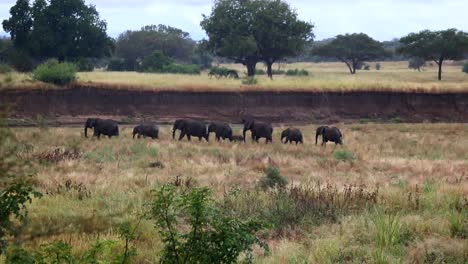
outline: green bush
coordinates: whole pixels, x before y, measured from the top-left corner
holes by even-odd
[[[40,81],[57,85],[64,85],[69,83],[75,80],[76,78],[77,67],[71,63],[60,63],[56,60],[50,60],[38,66],[33,72],[33,78]]]
[[[266,169],[265,174],[265,175],[260,181],[260,187],[265,188],[263,189],[272,188],[285,188],[288,183],[287,179],[283,176],[281,175],[279,170],[274,167],[270,166]]]
[[[134,66],[133,64],[126,61],[125,59],[121,58],[111,58],[107,66],[107,71],[132,71],[134,70]]]
[[[16,70],[20,72],[29,72],[33,70],[35,64],[33,60],[27,53],[15,51],[10,54],[9,59],[10,65]]]
[[[285,71],[283,70],[274,70],[273,68],[272,73],[274,75],[280,75],[285,74]]]
[[[217,78],[225,77],[228,78],[228,77],[237,79],[239,76],[237,70],[230,69],[223,67],[218,67],[214,66],[216,67],[211,67],[209,72],[208,75],[208,76],[212,77],[213,76]]]
[[[288,76],[308,76],[309,74],[309,72],[307,70],[303,69],[299,70],[299,69],[290,70],[292,69],[288,70],[287,70],[285,74]]]
[[[263,225],[257,221],[253,220],[242,221],[238,218],[227,215],[213,202],[211,191],[207,188],[178,189],[175,185],[165,185],[158,189],[152,191],[153,199],[149,204],[148,219],[154,220],[164,245],[160,261],[162,263],[236,263],[240,254],[245,253],[247,262],[252,262],[252,248],[256,243],[268,251],[268,246],[254,234],[262,229]],[[179,228],[182,224],[188,228]]]
[[[193,75],[200,74],[200,68],[198,65],[192,64],[170,64],[168,65],[163,67],[161,71],[159,72],[165,73],[184,74],[191,74]]]
[[[156,51],[155,51],[150,55],[144,58],[143,59],[140,66],[140,70],[144,72],[163,72],[163,69],[173,63],[172,59],[168,57],[162,52],[158,50]]]
[[[254,76],[249,76],[242,80],[242,84],[245,85],[255,85],[259,82],[258,81]]]
[[[468,74],[468,61],[466,62],[465,62],[463,66],[462,71],[463,72]]]
[[[80,58],[74,62],[77,67],[77,70],[80,72],[90,72],[94,70],[94,64],[92,60],[88,58]]]
[[[0,64],[0,74],[4,74],[12,72],[12,68],[9,65],[5,64]]]
[[[202,69],[208,69],[212,67],[212,65],[213,57],[210,55],[206,53],[196,53],[198,54],[194,54],[191,59],[192,63],[197,65]]]
[[[351,151],[345,150],[339,150],[335,152],[334,151],[334,156],[337,160],[344,161],[354,161],[356,159],[355,155]]]

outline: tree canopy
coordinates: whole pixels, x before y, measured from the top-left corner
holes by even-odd
[[[160,51],[166,56],[180,62],[191,62],[191,56],[196,45],[195,41],[191,39],[189,33],[185,32],[180,29],[174,27],[163,25],[150,25],[141,28],[140,30],[132,31],[130,30],[123,33],[117,38],[116,45],[115,56],[124,59],[127,65],[133,65],[133,69],[127,69],[130,70],[134,70],[139,62],[156,51]]]
[[[412,33],[400,39],[402,45],[398,50],[400,53],[433,61],[439,66],[438,75],[438,80],[442,80],[442,65],[445,60],[461,60],[468,52],[468,33],[454,29],[447,29],[449,30],[437,31],[433,31],[425,30],[418,33]]]
[[[246,66],[248,75],[251,76],[255,74],[256,63],[263,61],[267,66],[270,77],[272,73],[271,66],[276,61],[288,56],[293,56],[298,54],[303,49],[306,42],[312,39],[313,35],[312,33],[313,25],[309,23],[298,20],[297,14],[287,3],[280,0],[217,0],[209,16],[204,15],[201,25],[206,32],[209,38],[206,43],[206,47],[213,52],[216,56],[226,57]]]
[[[18,0],[10,10],[11,17],[3,22],[3,27],[6,32],[10,33],[15,48],[27,52],[34,57],[43,58],[56,57],[59,61],[70,60],[75,60],[81,57],[101,57],[110,54],[113,47],[113,42],[111,38],[106,35],[107,23],[99,18],[99,14],[93,5],[86,5],[84,0],[52,0],[48,1],[42,0],[35,0],[31,7],[28,0]]]
[[[382,44],[363,33],[353,33],[355,34],[338,35],[330,42],[318,47],[314,48],[312,52],[315,55],[335,58],[345,63],[348,67],[351,74],[355,74],[357,69],[366,61],[371,61],[385,56],[386,54]]]

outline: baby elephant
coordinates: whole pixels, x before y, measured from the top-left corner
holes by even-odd
[[[142,136],[145,137],[150,137],[153,139],[158,139],[159,129],[156,125],[137,125],[133,130],[133,137],[134,139],[136,134],[138,139],[139,138]]]
[[[323,146],[329,141],[334,142],[337,146],[338,144],[342,145],[342,135],[341,131],[338,128],[334,127],[322,126],[316,129],[316,143],[317,145],[318,138],[321,134],[322,136],[322,146]]]
[[[232,141],[232,137],[233,135],[231,127],[228,124],[224,123],[218,123],[212,122],[208,127],[208,134],[214,132],[216,140],[218,141],[222,138],[223,140],[228,139],[231,141]]]
[[[297,144],[296,145],[300,142],[302,145],[303,143],[303,136],[300,130],[296,128],[288,128],[282,132],[281,137],[281,142],[283,142],[283,139],[286,138],[286,139],[284,142],[284,144],[288,143],[289,141],[290,145],[293,141]]]

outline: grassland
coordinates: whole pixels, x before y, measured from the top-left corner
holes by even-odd
[[[200,142],[172,141],[168,127],[162,128],[160,140],[153,141],[148,139],[131,140],[131,128],[124,128],[119,138],[97,140],[84,138],[82,128],[18,128],[14,130],[23,147],[21,157],[38,162],[35,184],[45,195],[29,205],[29,220],[20,237],[28,247],[37,248],[40,244],[60,239],[71,243],[76,251],[84,250],[98,238],[117,238],[116,228],[124,221],[135,219],[148,199],[150,190],[179,177],[195,185],[212,187],[217,199],[221,200],[232,190],[239,190],[242,194],[234,198],[232,210],[242,216],[264,212],[257,215],[275,224],[260,235],[270,244],[271,253],[266,256],[257,252],[255,263],[465,263],[468,258],[468,125],[462,124],[338,124],[344,135],[344,147],[329,146],[322,148],[314,144],[314,126],[301,127],[305,135],[305,145],[284,145],[279,142],[280,127],[274,129],[274,144]],[[256,189],[267,167],[276,167],[292,186],[336,186],[338,194],[349,184],[360,186],[372,194],[378,189],[376,202],[328,216],[304,215],[294,218],[299,207],[288,207],[289,203],[270,204],[278,198],[275,192],[263,192]],[[153,224],[144,219],[140,226],[140,235],[135,244],[139,250],[134,263],[157,263],[162,245]],[[76,155],[54,155],[56,149],[77,153]]]
[[[407,62],[380,62],[382,70],[375,70],[375,63],[370,63],[371,69],[358,71],[356,75],[351,75],[343,63],[297,63],[276,65],[274,69],[305,69],[310,72],[310,76],[299,77],[280,75],[275,76],[273,81],[269,79],[264,75],[258,77],[258,84],[254,86],[242,85],[241,80],[209,78],[206,71],[199,75],[156,74],[129,72],[111,72],[99,71],[78,73],[78,82],[89,84],[96,83],[110,85],[115,88],[134,89],[195,91],[205,90],[224,91],[261,90],[299,90],[322,91],[332,90],[337,91],[362,90],[435,91],[468,91],[468,75],[462,72],[460,62],[448,62],[444,64],[442,81],[436,81],[437,69],[433,64],[426,67],[420,72],[414,71],[407,68]],[[30,87],[45,88],[46,86],[32,80],[30,75],[16,73],[7,75],[0,75],[0,88]],[[245,73],[245,68],[238,64],[223,65],[235,69],[241,73]],[[264,65],[258,64],[260,70]]]

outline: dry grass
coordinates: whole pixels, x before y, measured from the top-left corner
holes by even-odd
[[[455,199],[468,197],[468,126],[464,124],[337,124],[343,131],[345,144],[343,149],[354,154],[355,160],[339,161],[333,153],[334,145],[328,145],[325,149],[314,145],[314,126],[301,127],[305,135],[305,145],[284,145],[279,142],[280,127],[275,128],[273,145],[223,142],[173,141],[170,137],[170,127],[163,127],[160,140],[131,140],[131,128],[124,127],[119,138],[97,140],[83,138],[82,128],[16,128],[15,132],[25,147],[25,156],[40,161],[36,179],[38,187],[46,196],[30,205],[29,223],[24,233],[24,241],[34,248],[44,241],[63,239],[70,242],[79,250],[88,246],[98,236],[116,238],[115,228],[123,221],[134,218],[147,198],[149,190],[178,176],[186,179],[191,178],[195,184],[212,188],[218,197],[222,197],[225,191],[233,188],[254,189],[267,166],[276,166],[293,185],[331,183],[340,186],[347,184],[363,184],[371,188],[379,187],[381,195],[379,205],[398,215],[398,233],[403,240],[388,248],[380,248],[376,240],[378,232],[371,219],[377,219],[373,210],[347,216],[334,223],[325,223],[305,231],[292,228],[282,236],[274,236],[268,240],[272,250],[271,256],[257,256],[256,261],[260,263],[334,263],[351,259],[357,262],[376,262],[383,259],[391,262],[414,261],[433,257],[439,260],[447,256],[460,260],[466,256],[466,239],[451,237],[448,215],[453,209]],[[138,263],[157,262],[161,244],[150,222],[144,221],[142,225],[143,234],[137,241],[139,251]],[[441,248],[437,245],[452,243],[457,247]],[[468,212],[466,207],[460,212],[461,216]],[[240,128],[236,127],[234,132],[239,133]],[[64,155],[71,152],[79,155]]]
[[[383,68],[379,71],[375,70],[375,63],[371,63],[371,71],[360,70],[356,75],[349,74],[345,65],[341,63],[297,63],[280,65],[280,69],[307,69],[311,74],[306,77],[296,77],[280,75],[276,76],[271,80],[264,76],[257,76],[259,83],[254,86],[245,86],[241,84],[241,80],[208,78],[207,72],[197,75],[157,74],[129,72],[109,72],[97,71],[78,74],[78,78],[81,83],[88,84],[96,83],[110,85],[114,88],[131,89],[197,91],[248,91],[252,90],[259,91],[265,90],[272,91],[287,91],[294,90],[317,91],[351,91],[355,90],[386,91],[424,91],[428,92],[463,91],[468,91],[468,75],[462,72],[459,63],[449,61],[444,64],[443,81],[437,81],[437,68],[433,66],[428,66],[421,72],[414,71],[407,68],[407,62],[380,62]],[[0,75],[1,88],[38,87],[45,88],[32,81],[30,76],[26,74],[12,74],[12,80],[8,83],[3,80],[7,77]],[[238,64],[224,65],[223,66],[236,69],[241,73],[245,73],[245,68]],[[263,64],[258,64],[258,68],[262,68]]]

